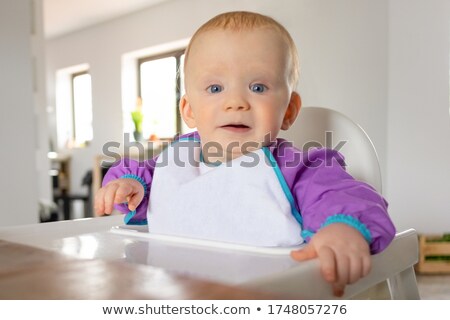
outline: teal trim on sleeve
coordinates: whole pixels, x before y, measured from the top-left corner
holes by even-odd
[[[303,230],[302,229],[301,236],[306,242],[306,239],[311,238],[315,233],[309,230]]]
[[[124,223],[128,225],[146,225],[148,224],[147,219],[142,220],[138,220],[134,221],[132,219],[135,215],[136,214],[136,210],[132,211],[130,211],[124,218]]]
[[[280,169],[271,151],[266,147],[262,148],[266,156],[269,160],[281,185],[282,189],[288,200],[290,204],[292,214],[299,224],[303,227],[303,220],[301,216],[301,214],[297,209],[295,203],[294,198]]]
[[[365,224],[364,224],[358,219],[352,216],[344,214],[337,214],[327,218],[320,228],[322,228],[331,224],[336,223],[343,223],[348,225],[358,230],[363,236],[370,245],[372,241],[372,237],[370,231]]]
[[[127,178],[136,180],[143,186],[144,190],[144,194],[146,194],[148,189],[146,182],[140,177],[136,175],[132,174],[126,174],[120,177],[121,178]]]
[[[124,218],[124,222],[125,224],[129,224],[130,221],[136,213],[136,210],[132,211],[131,211],[127,214],[126,215]]]

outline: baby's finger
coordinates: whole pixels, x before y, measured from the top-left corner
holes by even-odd
[[[317,253],[312,245],[309,244],[304,247],[304,248],[297,250],[293,251],[292,250],[290,254],[293,259],[297,261],[303,261],[313,259],[317,257]]]
[[[334,296],[338,297],[342,297],[344,295],[345,291],[345,286],[344,284],[336,283],[334,284],[333,285],[333,292]]]
[[[120,184],[115,193],[114,202],[116,204],[120,204],[126,202],[128,202],[129,199],[128,198],[132,192],[132,188],[129,186],[125,184]]]
[[[349,257],[343,254],[339,255],[336,255],[336,260],[337,268],[336,272],[337,278],[335,282],[338,284],[344,285],[344,286],[349,283],[350,275],[350,269],[351,267]]]
[[[326,246],[324,246],[319,249],[318,255],[320,262],[322,277],[328,282],[335,282],[337,279],[336,272],[337,274],[336,265],[336,258],[332,249]]]
[[[97,215],[101,215],[104,214],[104,188],[102,188],[98,190],[95,196],[94,208]]]
[[[363,277],[367,276],[370,272],[371,271],[372,263],[371,256],[369,255],[364,255],[362,259],[362,273]]]
[[[363,263],[363,257],[357,256],[349,259],[349,268],[348,283],[350,284],[354,283],[364,276]]]
[[[350,268],[350,262],[347,256],[345,255],[339,255],[341,256],[336,255],[336,278],[332,286],[333,286],[333,292],[334,296],[338,297],[342,297],[344,294],[345,287],[349,280]]]
[[[136,209],[141,202],[143,198],[144,194],[140,192],[139,192],[130,197],[130,198],[128,201],[128,209],[131,211],[137,210]]]
[[[107,214],[111,214],[113,210],[115,195],[116,197],[116,190],[118,189],[118,185],[116,184],[111,184],[107,186],[105,190],[104,201],[104,212]]]

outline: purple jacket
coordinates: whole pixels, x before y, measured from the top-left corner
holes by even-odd
[[[277,139],[276,143],[266,149],[266,154],[271,162],[284,191],[291,204],[293,214],[302,227],[302,236],[307,241],[321,228],[332,223],[344,223],[353,227],[360,231],[370,245],[371,253],[378,253],[385,249],[393,239],[396,231],[387,211],[387,202],[370,185],[356,180],[345,171],[345,165],[343,157],[336,151],[329,149],[311,149],[307,152],[301,152],[284,139]],[[125,203],[114,206],[120,211],[127,214],[126,223],[133,224],[146,224],[148,204],[156,158],[140,163],[134,160],[124,159],[113,165],[104,177],[103,185],[118,178],[133,178],[137,180],[143,185],[145,192],[144,198],[134,213],[130,213]],[[191,138],[199,140],[198,132],[182,136],[182,138]]]

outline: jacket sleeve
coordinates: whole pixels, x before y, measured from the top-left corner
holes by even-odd
[[[149,202],[149,198],[154,169],[155,167],[155,158],[148,161],[139,162],[131,159],[123,159],[112,165],[112,167],[107,172],[103,179],[102,186],[104,186],[114,180],[124,178],[131,178],[140,182],[144,189],[144,198],[136,209],[135,211],[130,212],[126,203],[120,204],[116,204],[114,208],[127,215],[124,218],[126,224],[147,224],[147,210]]]
[[[393,239],[396,231],[387,211],[388,203],[375,189],[366,183],[356,180],[345,171],[345,165],[343,157],[336,150],[324,149],[312,149],[303,156],[296,175],[292,191],[303,220],[302,233],[303,238],[307,241],[321,228],[333,223],[344,223],[358,229],[370,245],[371,253],[378,253],[385,249]]]

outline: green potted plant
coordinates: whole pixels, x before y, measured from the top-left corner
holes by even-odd
[[[141,141],[142,139],[143,134],[142,127],[143,118],[142,107],[142,98],[138,97],[135,110],[131,112],[132,121],[133,121],[135,129],[133,133],[135,141]]]

